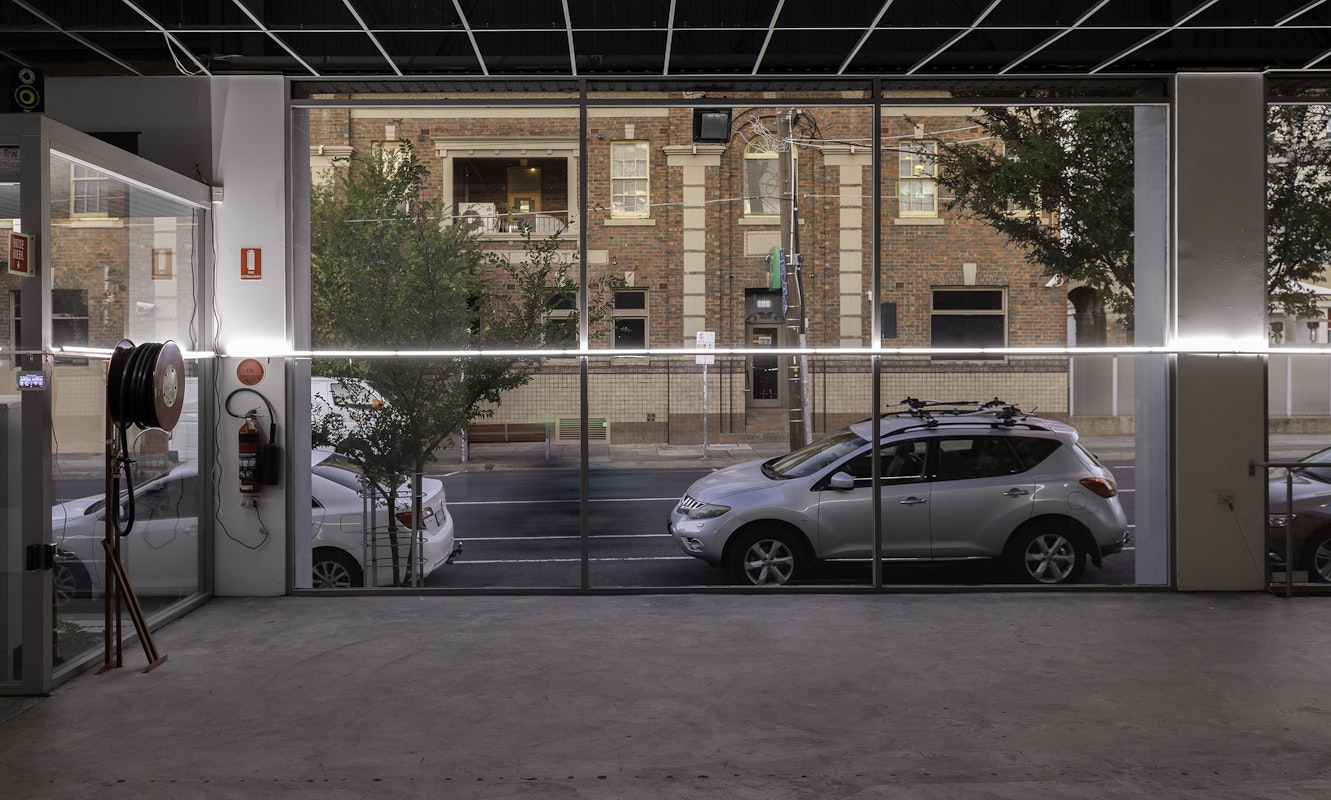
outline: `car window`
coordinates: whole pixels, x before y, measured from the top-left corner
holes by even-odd
[[[939,480],[968,479],[1016,474],[1023,472],[1023,467],[1008,442],[1008,437],[984,436],[942,438],[938,441],[939,453]]]
[[[1060,443],[1054,439],[1025,436],[1014,436],[1008,440],[1025,470],[1033,469],[1060,447]]]
[[[793,478],[806,476],[816,473],[868,443],[849,429],[842,429],[801,448],[767,463],[765,471],[770,477]]]
[[[150,487],[136,495],[135,517],[139,520],[186,518],[198,516],[197,499],[197,482],[195,476],[189,476],[181,479],[165,481]]]
[[[885,445],[881,451],[881,475],[884,483],[897,484],[924,481],[928,444],[926,440],[915,440]],[[855,479],[858,484],[868,485],[872,480],[871,463],[871,450],[867,450],[848,461],[843,469]]]
[[[359,493],[362,489],[360,470],[352,470],[342,466],[325,461],[313,467],[313,474],[317,475]]]
[[[1303,459],[1303,463],[1313,463],[1319,465],[1302,470],[1298,473],[1326,483],[1331,483],[1331,447],[1313,454]]]

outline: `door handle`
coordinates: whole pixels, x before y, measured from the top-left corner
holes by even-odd
[[[1011,498],[1016,498],[1028,495],[1030,493],[1023,489],[1013,487],[1002,494]]]
[[[898,502],[903,505],[917,505],[926,502],[926,499],[912,496]]]

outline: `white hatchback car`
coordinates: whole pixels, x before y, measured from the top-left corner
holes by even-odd
[[[354,462],[329,450],[312,451],[311,466],[313,587],[339,588],[365,585],[367,573],[372,585],[394,586],[393,548],[389,539],[386,499],[377,499],[375,528],[368,540],[363,532],[364,502],[361,495],[361,470]],[[198,462],[188,462],[135,488],[135,520],[129,535],[120,540],[121,553],[136,594],[147,596],[185,596],[199,590]],[[52,528],[58,554],[55,575],[57,602],[102,591],[105,569],[103,542],[106,521],[105,496],[97,495],[58,504],[52,509]],[[422,523],[418,541],[413,544],[409,529],[413,522],[408,484],[399,489],[395,515],[398,521],[396,582],[402,582],[417,562],[421,577],[428,575],[459,552],[442,482],[429,478],[422,480]],[[228,535],[219,522],[217,535]],[[373,561],[373,570],[367,570],[366,559]],[[262,502],[255,511],[263,513]]]
[[[1045,584],[1071,583],[1080,578],[1088,559],[1099,565],[1103,557],[1123,550],[1129,531],[1112,473],[1077,443],[1077,432],[1066,424],[1030,416],[998,402],[961,409],[908,399],[909,411],[880,418],[881,557],[892,560],[1004,560],[1013,580]],[[723,468],[693,483],[669,515],[669,531],[685,553],[732,570],[742,583],[783,584],[804,576],[814,561],[871,559],[874,555],[874,510],[871,420],[865,420],[781,457]]]

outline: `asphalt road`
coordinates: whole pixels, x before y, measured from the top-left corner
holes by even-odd
[[[583,547],[588,557],[587,584],[593,587],[680,587],[733,585],[729,574],[682,553],[665,529],[668,512],[688,486],[708,471],[701,469],[631,469],[593,470],[589,476],[588,535],[585,543],[580,533],[579,473],[570,468],[442,474],[462,555],[427,578],[426,586],[460,588],[581,587]],[[908,585],[976,585],[1004,582],[993,564],[885,564],[884,583]],[[1087,584],[1130,585],[1134,582],[1135,552],[1131,549],[1105,560],[1101,570],[1089,563],[1081,582]],[[872,584],[871,566],[861,563],[825,564],[809,581],[823,586]],[[1135,506],[1133,464],[1108,462],[1119,482],[1122,500],[1131,523]]]

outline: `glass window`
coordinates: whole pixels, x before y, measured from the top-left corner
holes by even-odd
[[[750,144],[745,153],[744,170],[745,214],[751,216],[779,216],[780,181],[778,152],[767,145],[764,139]]]
[[[1016,474],[1024,471],[1021,463],[1009,445],[1006,437],[980,436],[945,438],[939,440],[939,463],[938,472],[940,480],[971,479]]]
[[[611,185],[612,217],[646,217],[650,214],[649,197],[649,167],[647,142],[641,141],[612,142],[611,149]]]
[[[899,216],[904,217],[937,217],[936,162],[937,143],[930,141],[903,143],[900,148],[900,165],[898,191],[899,197]]]
[[[807,476],[819,471],[868,443],[849,429],[842,429],[793,452],[774,460],[764,467],[764,472],[773,477],[792,478]]]
[[[645,349],[647,345],[647,323],[648,317],[646,291],[627,290],[614,292],[614,345],[616,349]]]
[[[109,189],[110,181],[107,175],[97,170],[78,163],[73,163],[71,174],[71,217],[108,217],[109,201]]]
[[[1003,347],[1006,343],[1006,297],[1003,289],[958,289],[949,288],[932,290],[931,346],[939,348],[964,348]],[[934,360],[977,359],[1002,359],[1000,354],[934,354]]]
[[[1011,438],[1010,442],[1026,470],[1034,468],[1059,448],[1059,442],[1053,439],[1019,436]]]
[[[924,480],[928,445],[927,439],[888,445],[881,450],[882,463],[881,476],[884,483],[896,484],[916,482]],[[871,451],[866,451],[847,462],[846,470],[856,481],[857,485],[870,485],[872,481],[871,464]]]

